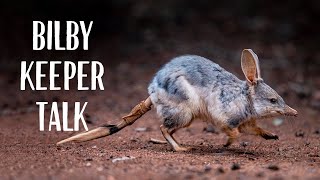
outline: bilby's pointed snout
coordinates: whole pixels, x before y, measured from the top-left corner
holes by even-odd
[[[286,104],[285,111],[285,115],[293,116],[297,116],[298,114],[298,112],[294,109],[287,105]]]

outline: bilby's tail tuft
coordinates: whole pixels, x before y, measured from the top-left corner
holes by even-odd
[[[122,116],[122,120],[119,124],[115,125],[104,125],[95,129],[91,130],[87,132],[81,133],[77,135],[71,137],[58,142],[57,145],[59,145],[68,142],[82,142],[91,140],[107,136],[115,133],[119,131],[125,127],[130,125],[132,124],[138,119],[151,109],[152,103],[150,97],[149,97],[144,101],[143,101],[134,107],[129,114],[123,117]]]

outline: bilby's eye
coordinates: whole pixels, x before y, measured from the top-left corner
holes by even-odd
[[[273,104],[277,103],[277,99],[276,98],[272,98],[271,97],[270,102]]]

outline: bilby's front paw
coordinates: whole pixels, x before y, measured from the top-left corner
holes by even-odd
[[[268,140],[272,139],[275,140],[279,140],[279,137],[275,134],[262,134],[264,135],[260,135],[265,139]]]
[[[222,145],[225,147],[229,147],[232,143],[233,144],[235,140],[235,138],[231,138],[229,137],[226,143],[227,144]]]

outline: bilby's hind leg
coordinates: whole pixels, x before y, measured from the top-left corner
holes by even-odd
[[[172,129],[170,130],[163,125],[162,126],[161,124],[160,129],[164,137],[172,147],[174,150],[175,151],[185,151],[189,150],[189,148],[183,147],[179,145],[179,144],[172,135],[176,130],[177,129]]]
[[[179,145],[172,135],[174,133],[179,129],[189,126],[192,122],[193,118],[192,110],[188,107],[190,106],[187,101],[180,100],[179,102],[175,103],[173,103],[169,101],[165,103],[159,104],[156,107],[158,112],[162,118],[162,124],[160,127],[162,133],[164,137],[167,141],[172,147],[175,151],[184,151],[188,150],[188,148],[182,147]]]
[[[257,126],[256,122],[257,121],[253,119],[253,120],[248,121],[242,124],[238,127],[239,131],[242,133],[250,134],[260,136],[267,140],[272,139],[277,140],[280,138],[277,135],[265,130],[260,127]]]
[[[237,128],[231,128],[227,126],[225,127],[223,127],[222,130],[223,131],[228,135],[228,139],[226,144],[224,144],[224,147],[228,147],[229,146],[236,140],[239,135],[239,132]]]

